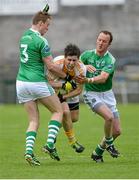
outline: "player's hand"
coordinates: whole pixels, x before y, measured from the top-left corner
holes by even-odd
[[[63,96],[60,92],[57,94],[60,101],[62,103],[66,101],[63,97]]]
[[[78,84],[83,84],[87,82],[87,78],[84,76],[76,76],[75,78],[76,82],[80,83]]]
[[[94,66],[90,65],[85,65],[88,72],[93,73],[97,70],[96,69]]]

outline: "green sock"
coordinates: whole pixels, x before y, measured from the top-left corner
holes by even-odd
[[[96,155],[101,156],[102,156],[103,153],[105,149],[104,149],[98,144],[94,152]]]
[[[113,144],[113,137],[105,137],[105,141],[108,146]]]
[[[55,120],[51,120],[48,125],[48,133],[47,144],[50,148],[54,148],[54,142],[58,133],[61,126],[61,123]]]
[[[33,148],[35,141],[37,133],[34,131],[28,131],[30,132],[26,132],[26,154],[31,154],[32,156],[33,152]]]

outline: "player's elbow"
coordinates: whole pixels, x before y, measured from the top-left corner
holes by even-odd
[[[77,95],[80,95],[82,92],[82,88],[79,87],[75,90],[77,91]]]
[[[81,94],[82,90],[83,89],[79,89],[78,92],[79,96]]]
[[[108,77],[107,75],[103,75],[101,79],[101,83],[105,83],[107,81]]]
[[[53,87],[55,88],[54,83],[53,81],[49,80],[49,84]]]
[[[53,72],[53,71],[55,68],[53,64],[50,64],[47,66],[48,70]]]
[[[105,78],[104,77],[101,81],[101,83],[105,83],[107,79]]]

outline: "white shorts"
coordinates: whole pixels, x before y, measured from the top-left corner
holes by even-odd
[[[56,92],[54,90],[49,83],[45,82],[30,82],[18,81],[17,79],[16,84],[17,97],[19,101],[19,103],[23,103],[33,100],[33,101],[37,99],[44,98],[42,97],[47,97],[52,95]]]
[[[84,101],[87,105],[89,105],[90,108],[95,111],[98,108],[102,105],[104,104],[110,108],[110,109],[113,113],[115,117],[119,117],[119,115],[118,111],[116,107],[116,100],[114,94],[112,90],[108,90],[110,91],[102,92],[96,92],[90,91],[86,92],[86,91],[83,93]]]

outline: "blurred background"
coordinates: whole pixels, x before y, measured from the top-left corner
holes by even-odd
[[[50,6],[50,12],[53,17],[48,33],[46,35],[52,50],[53,56],[62,55],[65,47],[68,43],[74,43],[78,45],[83,53],[84,50],[95,48],[96,37],[101,30],[108,30],[112,32],[114,37],[114,40],[111,47],[111,53],[117,58],[117,68],[114,79],[114,85],[113,89],[116,95],[118,102],[123,104],[132,103],[139,103],[139,29],[139,0],[49,0],[48,2]],[[17,103],[15,85],[16,75],[18,70],[19,60],[19,40],[23,32],[28,28],[30,28],[34,13],[42,9],[46,5],[46,0],[0,0],[0,104]]]

